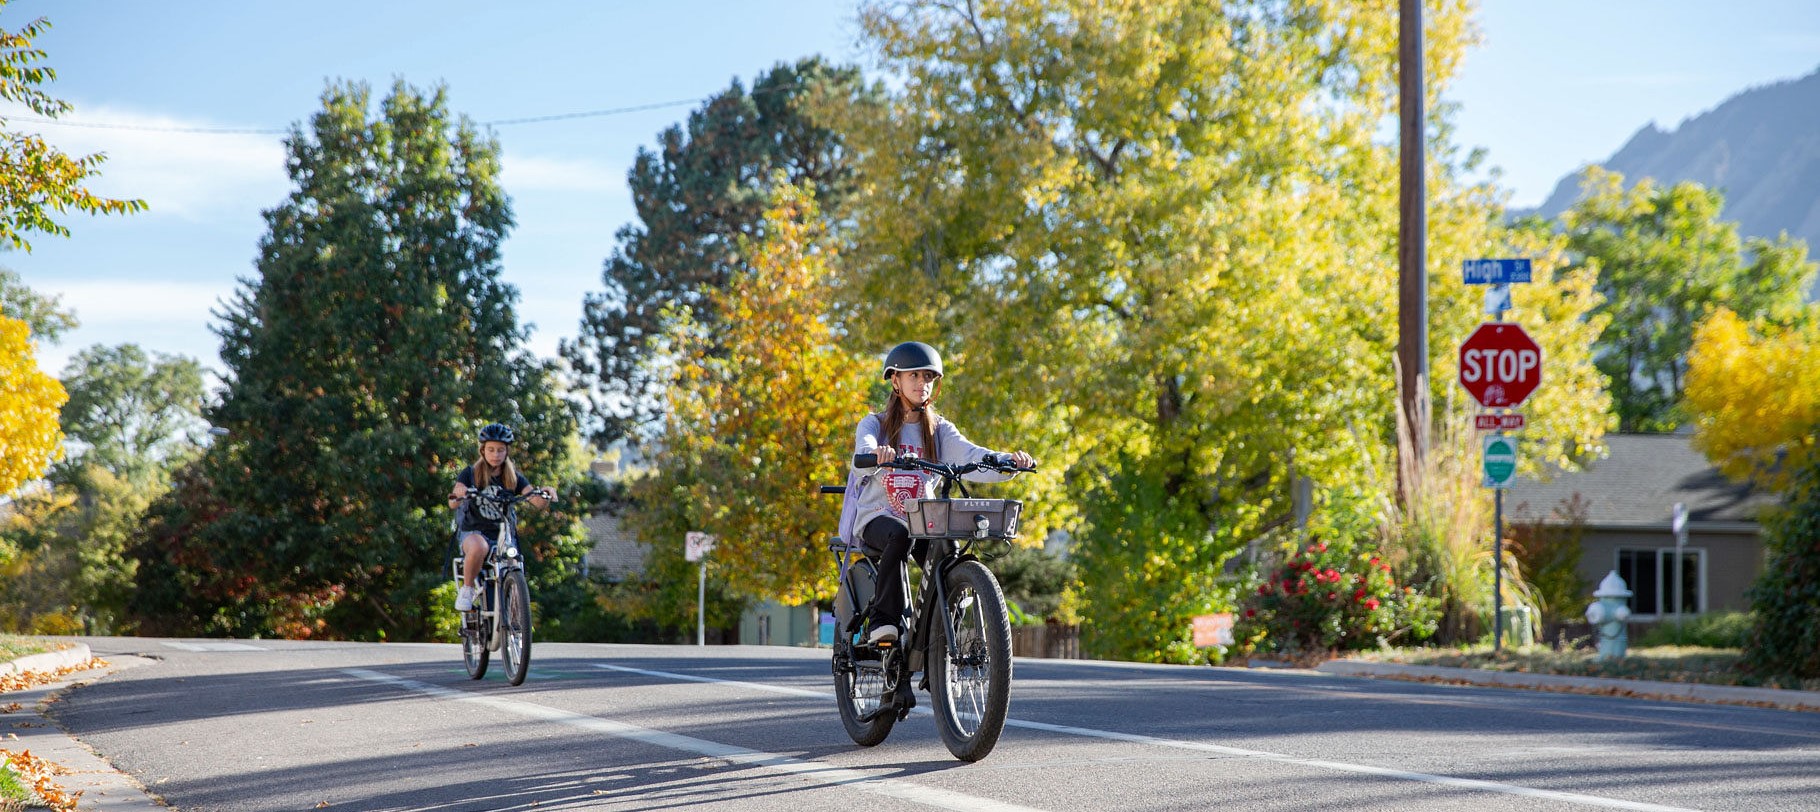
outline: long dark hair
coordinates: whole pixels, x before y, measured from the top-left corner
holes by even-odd
[[[906,422],[912,408],[893,387],[882,422],[882,441],[890,444],[895,449],[903,426]],[[926,459],[932,462],[941,462],[935,440],[935,427],[940,418],[933,404],[939,395],[940,383],[939,377],[933,385],[929,401],[922,410],[921,430]]]

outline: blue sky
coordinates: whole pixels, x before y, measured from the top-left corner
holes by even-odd
[[[263,210],[281,201],[288,188],[278,134],[169,132],[170,128],[282,130],[315,111],[326,79],[361,79],[383,91],[397,77],[420,86],[445,82],[454,108],[480,123],[702,98],[779,62],[819,52],[839,62],[859,61],[853,0],[480,3],[463,0],[293,3],[190,0],[16,0],[0,11],[0,23],[13,30],[36,16],[49,16],[54,27],[39,43],[60,75],[50,91],[76,105],[67,122],[110,125],[91,128],[9,122],[15,130],[36,130],[67,151],[109,154],[97,191],[148,200],[150,212],[126,218],[67,217],[72,238],[37,237],[34,251],[0,257],[35,289],[61,296],[85,323],[58,345],[40,347],[40,365],[54,374],[83,346],[129,342],[219,365],[209,311],[252,271]],[[1487,149],[1515,206],[1536,206],[1563,175],[1610,154],[1649,120],[1670,128],[1747,87],[1805,75],[1820,67],[1820,4],[1809,0],[1740,0],[1720,12],[1704,2],[1489,0],[1479,10],[1485,44],[1470,55],[1448,98],[1460,103],[1459,141]],[[633,213],[625,176],[638,148],[693,108],[685,104],[642,112],[496,127],[518,225],[505,245],[505,278],[522,292],[520,318],[535,325],[530,347],[546,357],[577,328],[582,296],[600,288],[600,266]]]

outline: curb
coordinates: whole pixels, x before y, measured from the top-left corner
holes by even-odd
[[[1586,677],[1370,662],[1351,660],[1337,660],[1320,664],[1315,671],[1334,675],[1458,683],[1473,685],[1591,694],[1626,696],[1634,698],[1751,706],[1800,711],[1820,712],[1820,692],[1608,678]]]
[[[25,656],[6,662],[0,663],[0,676],[33,671],[52,671],[86,662],[93,657],[88,645],[84,643],[76,643],[65,648],[49,652]]]
[[[18,703],[19,709],[0,714],[0,750],[26,752],[69,770],[53,779],[65,792],[81,794],[78,808],[84,812],[169,812],[169,808],[159,801],[133,777],[115,767],[45,714],[47,710],[63,692],[78,684],[92,681],[118,669],[118,663],[114,669],[74,673],[57,682],[23,690],[0,694],[0,709]],[[78,643],[64,649],[0,663],[0,675],[34,671],[52,670],[89,661],[93,654],[86,644]]]

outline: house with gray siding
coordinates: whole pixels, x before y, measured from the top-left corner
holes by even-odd
[[[1726,478],[1692,444],[1689,434],[1613,434],[1604,438],[1610,453],[1578,473],[1556,472],[1547,481],[1521,480],[1505,493],[1506,521],[1562,526],[1580,522],[1581,548],[1578,573],[1584,583],[1594,584],[1616,570],[1632,590],[1631,607],[1634,621],[1653,622],[1675,614],[1675,572],[1680,572],[1683,613],[1689,614],[1750,608],[1744,593],[1765,567],[1761,518],[1777,502],[1773,495]],[[1688,515],[1688,540],[1678,554],[1672,523],[1675,503],[1683,503]]]

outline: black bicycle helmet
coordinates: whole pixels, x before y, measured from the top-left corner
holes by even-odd
[[[938,378],[943,377],[943,364],[939,352],[929,345],[921,342],[905,342],[894,347],[885,358],[882,377],[888,379],[893,372],[920,370],[932,370]]]
[[[478,440],[482,443],[491,441],[500,442],[510,445],[515,442],[515,432],[508,426],[495,422],[487,425],[478,432]]]

